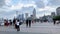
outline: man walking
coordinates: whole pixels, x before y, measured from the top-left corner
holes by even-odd
[[[29,27],[31,27],[31,20],[29,20]]]
[[[32,18],[30,17],[26,19],[26,27],[31,27],[31,24]]]
[[[26,21],[26,27],[28,27],[28,18]]]

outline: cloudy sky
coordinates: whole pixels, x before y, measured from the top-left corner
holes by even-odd
[[[50,15],[52,11],[53,12],[56,12],[56,8],[60,6],[60,0],[0,0],[0,18],[14,18],[12,17],[16,16],[16,12],[17,10],[19,14],[23,14],[21,13],[25,14],[26,13],[32,14],[33,9],[35,8],[36,10],[36,16],[39,17],[40,15],[40,17],[44,15],[45,14],[46,15]]]

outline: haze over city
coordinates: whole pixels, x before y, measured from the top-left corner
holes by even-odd
[[[0,0],[0,34],[60,34],[60,0]]]
[[[56,12],[56,8],[60,6],[60,0],[0,0],[0,18],[14,18],[12,17],[16,16],[16,12],[17,10],[19,14],[23,14],[27,13],[32,14],[34,7],[36,10],[36,16],[39,17],[43,16],[45,14],[46,15],[50,15],[52,11],[53,12]]]

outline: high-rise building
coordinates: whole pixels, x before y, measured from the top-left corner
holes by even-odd
[[[27,20],[28,17],[28,13],[25,13],[25,17]]]
[[[56,10],[56,14],[59,15],[60,15],[60,8],[59,6]]]
[[[4,23],[4,18],[0,18],[0,24],[3,23]]]
[[[52,17],[56,15],[55,12],[52,12],[51,15]]]
[[[17,19],[22,20],[24,20],[24,14],[19,14],[17,17]]]
[[[33,17],[35,20],[36,16],[36,9],[34,7],[33,12]]]

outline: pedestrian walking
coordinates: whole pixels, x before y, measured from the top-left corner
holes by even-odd
[[[57,21],[53,20],[54,24],[53,22],[54,26],[56,23],[56,22]]]
[[[28,27],[28,18],[26,21],[26,27]]]
[[[26,19],[26,27],[31,27],[32,18],[30,17]]]
[[[10,20],[9,19],[10,25],[12,25],[12,21]]]
[[[19,20],[16,20],[16,27],[17,31],[20,31],[19,22],[20,24]]]
[[[17,26],[16,23],[16,19],[14,17],[13,22],[13,24],[16,30]]]
[[[27,20],[29,21],[29,27],[31,27],[31,20]]]
[[[13,25],[15,25],[16,21],[15,17],[13,20]]]

